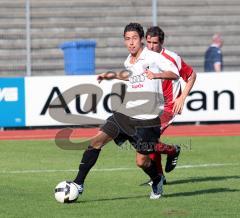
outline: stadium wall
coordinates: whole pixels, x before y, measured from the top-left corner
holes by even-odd
[[[124,83],[115,80],[111,82],[105,80],[100,84],[97,83],[96,76],[82,76],[60,76],[38,77],[10,78],[0,78],[0,127],[26,127],[39,126],[94,125],[102,124],[107,117],[111,115],[113,110],[117,108],[120,103],[125,91],[125,87]],[[240,121],[240,94],[239,90],[240,84],[240,72],[225,72],[223,73],[199,73],[197,80],[190,94],[187,99],[182,115],[176,117],[175,122],[192,122],[225,121]],[[115,103],[111,105],[113,98]]]

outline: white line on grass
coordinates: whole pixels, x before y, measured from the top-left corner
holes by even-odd
[[[38,173],[47,173],[66,172],[75,172],[78,170],[70,169],[51,169],[38,169],[34,170],[2,170],[1,169],[0,174],[21,174]],[[181,169],[197,168],[201,168],[208,167],[209,168],[227,166],[238,166],[239,164],[232,163],[220,164],[215,163],[211,164],[206,164],[188,165],[181,165],[176,167],[176,168]],[[92,169],[92,171],[102,172],[107,171],[127,171],[136,170],[139,168],[135,167],[137,168],[110,168],[96,169]]]
[[[230,163],[222,164],[215,163],[211,164],[205,164],[189,165],[182,165],[175,167],[181,169],[191,168],[195,168],[210,167],[214,167],[229,166],[236,166],[240,164],[236,163]]]

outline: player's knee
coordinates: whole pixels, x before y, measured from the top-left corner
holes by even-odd
[[[92,148],[98,149],[102,147],[104,142],[103,141],[102,139],[95,138],[91,140],[90,143]]]
[[[149,167],[149,163],[150,164],[148,160],[144,159],[136,159],[136,165],[141,168],[145,168]]]
[[[142,168],[142,165],[143,163],[137,160],[136,161],[136,165],[140,168]]]
[[[110,137],[106,134],[105,133],[100,131],[97,135],[90,140],[91,147],[96,148],[94,149],[99,149],[105,145],[105,144],[111,140],[111,137]]]

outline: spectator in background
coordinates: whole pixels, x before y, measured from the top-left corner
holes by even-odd
[[[219,72],[223,71],[223,56],[221,50],[221,48],[223,44],[223,40],[221,35],[219,34],[214,34],[212,38],[212,43],[209,47],[205,53],[204,66],[204,71],[207,72]]]

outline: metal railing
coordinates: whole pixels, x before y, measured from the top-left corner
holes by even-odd
[[[26,0],[26,5],[25,3],[26,7],[26,74],[27,76],[31,76],[32,75],[31,70],[31,26],[30,9],[30,1],[28,0]]]

